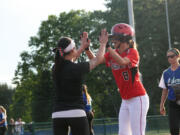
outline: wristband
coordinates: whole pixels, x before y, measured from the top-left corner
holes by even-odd
[[[86,51],[90,50],[89,49],[89,47],[85,48]]]

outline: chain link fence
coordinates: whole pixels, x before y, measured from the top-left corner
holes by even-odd
[[[168,119],[167,116],[148,116],[147,118],[146,135],[169,135]],[[118,135],[118,118],[103,118],[101,119],[94,119],[93,127],[94,129],[95,135]],[[43,122],[39,123],[35,123],[25,124],[24,127],[24,134],[22,135],[53,135],[52,128],[52,123],[50,122]]]

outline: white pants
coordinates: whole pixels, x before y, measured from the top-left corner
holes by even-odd
[[[119,114],[119,135],[145,135],[146,122],[146,118],[149,107],[149,98],[147,94],[143,96],[141,96],[135,97],[128,100],[122,100],[122,101]]]

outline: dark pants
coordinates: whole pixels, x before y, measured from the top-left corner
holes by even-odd
[[[0,127],[0,135],[5,135],[6,129],[8,128],[4,127]]]
[[[94,135],[93,124],[94,113],[91,111],[90,112],[86,112],[86,113],[88,120],[89,125],[90,135]]]
[[[68,135],[68,130],[70,126],[72,135],[89,135],[89,130],[87,117],[81,117],[77,118],[57,118],[53,119],[53,131],[54,135]]]
[[[170,131],[171,135],[179,135],[180,121],[180,105],[177,105],[176,102],[170,101],[169,102],[169,113],[168,118],[169,116],[169,121]]]

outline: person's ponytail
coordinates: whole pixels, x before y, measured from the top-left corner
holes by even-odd
[[[57,79],[61,70],[63,66],[64,60],[64,56],[68,55],[70,52],[65,53],[64,50],[71,42],[71,39],[67,37],[64,37],[62,38],[58,41],[57,48],[53,49],[53,52],[55,52],[55,61],[54,61],[55,63],[53,69],[53,78],[56,82],[57,80]]]
[[[132,39],[127,42],[129,44],[130,48],[132,48],[137,49],[137,45],[134,40],[133,41]]]
[[[53,69],[53,76],[54,80],[57,80],[57,77],[62,67],[64,59],[62,55],[60,55],[60,53],[59,49],[56,49],[55,56],[55,63]]]
[[[91,97],[88,92],[87,86],[84,84],[83,85],[83,90],[85,93],[87,100],[88,104],[91,104]]]

